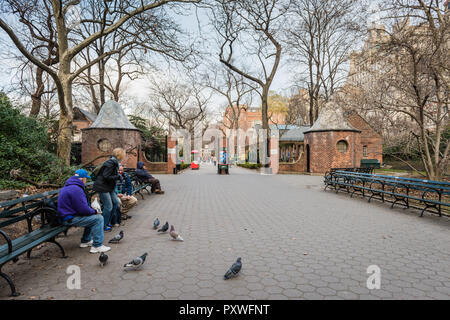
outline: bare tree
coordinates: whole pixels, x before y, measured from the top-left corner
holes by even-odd
[[[375,110],[381,110],[389,115],[399,128],[399,123],[408,120],[408,133],[410,137],[405,147],[411,147],[411,142],[413,138],[427,175],[431,179],[440,179],[447,169],[450,146],[450,141],[442,134],[449,129],[448,105],[449,101],[449,82],[448,71],[450,67],[448,46],[450,42],[449,29],[449,17],[439,5],[439,1],[405,0],[398,0],[384,3],[384,8],[386,17],[384,21],[389,24],[387,28],[379,29],[387,35],[380,38],[375,50],[370,50],[370,56],[365,59],[361,59],[367,75],[371,76],[368,87],[361,87],[367,94],[366,98]]]
[[[219,66],[213,66],[208,69],[219,69],[219,71],[212,74],[210,72],[205,75],[205,86],[213,90],[213,92],[226,99],[226,104],[224,107],[224,114],[220,122],[223,126],[229,129],[239,129],[239,121],[241,116],[241,112],[247,108],[247,106],[251,104],[253,88],[246,83],[244,77],[231,71],[229,68],[222,68]]]
[[[215,0],[211,11],[212,15],[211,22],[219,37],[220,46],[219,59],[226,67],[250,81],[261,97],[262,113],[262,128],[266,130],[269,136],[268,115],[268,97],[270,89],[281,60],[282,46],[280,41],[281,31],[284,26],[284,17],[290,5],[291,0],[265,0],[257,1],[247,0],[237,1]],[[251,59],[255,62],[251,68],[246,68],[244,63],[247,59]]]
[[[192,57],[195,51],[194,46],[181,38],[184,34],[180,27],[168,15],[147,13],[135,17],[125,28],[121,27],[108,36],[97,40],[85,52],[81,52],[79,61],[74,61],[80,65],[88,64],[93,60],[104,54],[105,51],[113,51],[126,45],[131,37],[135,41],[116,54],[105,57],[89,68],[82,74],[77,82],[85,87],[89,92],[97,114],[105,101],[107,91],[115,101],[119,101],[119,96],[126,82],[134,80],[142,76],[150,63],[148,57],[153,53],[169,60],[185,63]],[[81,25],[80,32],[82,38],[86,38],[91,34],[99,31],[102,26],[95,23]],[[92,11],[93,16],[99,15],[103,12],[105,3],[94,0],[89,0],[90,5],[88,9]]]
[[[171,79],[163,82],[153,76],[150,80],[153,94],[153,103],[155,108],[167,121],[169,126],[178,129],[186,129],[193,132],[195,124],[204,120],[207,114],[206,109],[211,95],[205,95],[203,87],[190,81],[189,83],[178,79]]]
[[[311,126],[318,117],[320,106],[328,101],[338,87],[343,84],[346,77],[345,66],[351,50],[354,46],[362,24],[365,20],[363,6],[359,0],[345,0],[341,1],[325,0],[294,0],[290,16],[289,27],[285,37],[287,51],[294,62],[300,67],[299,80],[307,88],[309,96],[309,122]]]
[[[288,110],[286,120],[286,124],[297,124],[300,118],[305,125],[309,119],[309,92],[305,89],[299,89],[297,93],[292,94],[289,100],[288,105]]]
[[[136,17],[148,12],[158,12],[163,6],[179,3],[190,3],[199,2],[199,0],[177,0],[133,1],[129,0],[103,1],[105,8],[100,16],[89,15],[89,10],[83,10],[83,6],[87,5],[86,1],[76,0],[42,0],[33,2],[18,0],[7,0],[6,14],[18,17],[13,9],[23,5],[30,14],[37,14],[34,10],[42,1],[51,4],[52,20],[56,30],[59,61],[58,67],[54,68],[46,65],[43,61],[31,53],[23,43],[23,37],[12,29],[4,19],[0,18],[0,28],[4,30],[20,52],[34,64],[47,72],[52,78],[57,88],[60,111],[58,146],[57,156],[62,159],[68,164],[70,160],[71,141],[72,137],[73,105],[72,89],[74,80],[85,71],[106,57],[118,53],[130,45],[134,44],[138,35],[131,36],[128,42],[119,48],[105,52],[87,64],[75,69],[74,62],[79,54],[97,40],[106,37],[133,20]],[[90,34],[85,38],[77,37],[73,31],[75,26],[86,23],[94,23],[101,26],[100,30]],[[72,6],[81,6],[80,16],[75,25],[69,25],[68,13]]]

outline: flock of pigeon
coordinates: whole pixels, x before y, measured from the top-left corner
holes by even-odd
[[[240,271],[242,267],[242,262],[240,256],[232,265],[227,271],[224,276],[224,280],[226,280],[237,276]],[[147,252],[142,255],[133,259],[129,262],[124,265],[124,268],[128,270],[130,268],[136,270],[141,267],[144,263],[148,254]],[[176,232],[173,225],[171,225],[169,233],[173,241],[184,241],[182,237]],[[124,235],[123,229],[109,241],[109,243],[117,244],[123,239]],[[99,255],[100,267],[104,267],[108,260],[108,256],[103,252]],[[166,233],[169,229],[169,224],[166,220],[166,223],[156,232]],[[158,217],[154,221],[153,228],[156,230],[160,224]]]

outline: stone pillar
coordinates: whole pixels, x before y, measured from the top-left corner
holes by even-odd
[[[279,168],[279,134],[278,130],[271,130],[270,143],[270,152],[269,156],[270,160],[270,166],[272,174],[278,174]]]
[[[177,148],[177,141],[176,136],[172,137],[171,135],[168,135],[167,140],[167,150],[168,154],[167,156],[168,166],[167,164],[168,170],[167,174],[172,174],[174,171],[175,166],[176,168]]]

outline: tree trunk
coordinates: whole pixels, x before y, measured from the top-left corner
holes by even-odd
[[[262,147],[264,148],[264,159],[260,159],[262,160],[264,165],[268,165],[269,163],[268,150],[268,144],[270,135],[268,119],[268,97],[269,89],[268,85],[263,87],[262,100],[262,127],[265,131],[265,137],[264,142]]]
[[[41,68],[37,67],[36,72],[36,91],[31,95],[32,103],[32,107],[30,113],[30,117],[36,117],[39,115],[41,107],[41,98],[44,87],[44,84],[42,79],[43,75],[43,71]]]
[[[72,94],[72,85],[71,81],[66,80],[62,81],[62,85],[64,93],[64,106],[61,106],[60,118],[59,123],[59,133],[57,143],[57,154],[59,158],[63,160],[66,165],[70,165],[70,158],[72,138],[73,109]]]

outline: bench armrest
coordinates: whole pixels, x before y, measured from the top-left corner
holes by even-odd
[[[4,237],[7,242],[8,246],[8,254],[12,253],[12,242],[10,238],[4,231],[0,230],[0,234]]]

